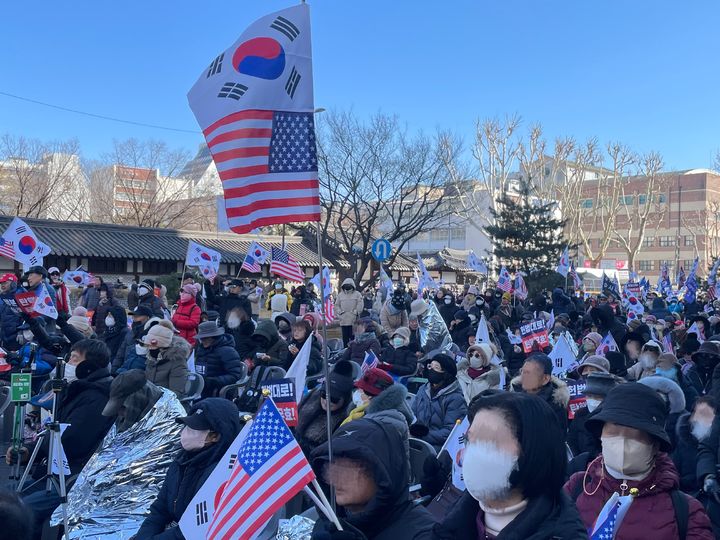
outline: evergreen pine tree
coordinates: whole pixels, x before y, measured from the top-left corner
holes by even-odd
[[[566,244],[563,238],[563,230],[565,221],[555,216],[556,203],[543,201],[532,195],[532,185],[530,179],[521,179],[516,192],[506,191],[498,200],[497,211],[491,209],[491,213],[495,220],[495,224],[484,228],[490,238],[495,256],[511,270],[520,270],[527,274],[536,277],[544,276],[554,270],[560,255]]]

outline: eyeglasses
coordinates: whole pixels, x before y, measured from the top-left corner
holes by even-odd
[[[481,354],[477,353],[473,353],[472,356],[473,357],[477,358],[481,358]]]

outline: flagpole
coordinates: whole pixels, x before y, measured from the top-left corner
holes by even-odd
[[[316,225],[317,237],[317,249],[319,269],[320,292],[321,296],[320,309],[323,333],[323,344],[322,349],[324,374],[326,390],[328,389],[329,377],[329,366],[328,351],[327,322],[325,306],[325,287],[324,264],[322,246],[322,238],[319,220]],[[326,402],[326,416],[328,444],[328,462],[332,463],[333,454],[332,445],[332,418],[329,398]],[[330,496],[331,503],[330,508],[335,510],[335,496],[334,489],[331,485]]]

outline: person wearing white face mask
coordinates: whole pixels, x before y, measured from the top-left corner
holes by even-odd
[[[241,429],[241,424],[236,406],[230,401],[222,398],[207,398],[194,405],[188,415],[175,419],[184,426],[180,436],[181,448],[167,471],[164,482],[156,499],[150,507],[149,513],[134,538],[135,540],[166,539],[177,539],[184,538],[177,524],[188,505],[227,450]]]
[[[413,375],[417,372],[418,366],[416,357],[410,346],[411,330],[406,327],[399,327],[391,336],[390,346],[382,350],[380,368],[391,373],[396,376],[406,376]]]
[[[446,540],[505,539],[546,540],[551,538],[572,539],[587,538],[587,533],[574,506],[562,492],[566,461],[564,438],[551,407],[536,396],[513,393],[500,393],[489,396],[478,396],[471,403],[469,409],[470,426],[462,459],[462,472],[466,490],[443,521],[433,528],[433,538]]]
[[[499,389],[501,378],[501,371],[502,367],[492,364],[491,361],[495,353],[492,345],[485,343],[477,343],[469,347],[466,354],[466,358],[459,361],[457,367],[457,379],[466,401],[468,404],[477,395],[488,389]]]
[[[575,502],[584,524],[588,528],[592,527],[603,506],[614,492],[627,496],[632,488],[638,491],[614,539],[619,540],[649,538],[656,540],[674,540],[679,538],[710,539],[714,538],[709,520],[700,502],[679,490],[678,474],[667,452],[671,449],[670,439],[665,431],[667,406],[654,390],[642,384],[628,383],[619,385],[609,392],[602,405],[586,422],[587,429],[601,440],[602,454],[589,465],[586,471],[574,474],[566,484],[565,490]]]
[[[55,420],[62,423],[69,424],[62,434],[62,443],[68,462],[71,473],[68,477],[74,477],[81,471],[113,424],[113,417],[103,417],[102,412],[108,400],[110,387],[112,380],[109,369],[110,357],[108,349],[102,341],[91,339],[83,339],[74,344],[64,371],[64,377],[68,385],[56,398],[58,402]],[[33,511],[35,520],[35,530],[41,531],[44,524],[62,500],[53,487],[48,493],[45,488],[45,482],[37,482],[36,487],[30,489],[23,494],[23,498]],[[49,455],[49,438],[43,438],[38,441],[38,451],[34,478],[42,478],[46,471],[46,467],[40,463]],[[11,462],[13,458],[12,449],[6,455],[6,461]],[[29,449],[25,448],[20,451],[25,457]],[[40,538],[39,532],[35,538]]]
[[[119,349],[126,339],[130,331],[127,324],[127,316],[125,310],[119,306],[111,307],[104,320],[105,331],[101,337],[110,350],[111,358],[115,358]]]
[[[637,363],[626,370],[628,380],[636,381],[646,377],[655,375],[659,356],[662,354],[663,349],[660,343],[654,340],[650,340],[643,345],[640,352]]]
[[[576,411],[568,429],[567,442],[575,457],[571,460],[568,469],[571,473],[585,470],[588,464],[600,454],[601,450],[600,441],[586,429],[586,422],[592,413],[596,411],[611,389],[615,387],[619,382],[617,378],[611,374],[600,372],[593,372],[588,375],[584,392],[586,406],[581,408]]]
[[[691,413],[687,412],[677,421],[676,432],[677,443],[672,456],[680,477],[680,486],[683,491],[689,493],[698,493],[704,487],[699,480],[704,475],[697,472],[708,469],[713,476],[716,470],[715,466],[716,456],[708,462],[704,461],[702,467],[698,467],[700,461],[699,446],[709,440],[716,414],[717,402],[713,396],[707,395],[697,399]],[[712,513],[710,515],[712,521]]]

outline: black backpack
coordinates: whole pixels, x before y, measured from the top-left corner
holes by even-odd
[[[679,534],[679,540],[686,540],[689,516],[689,509],[688,496],[679,490],[675,489],[670,492],[672,502]],[[578,482],[571,494],[571,499],[576,502],[583,488],[583,482]]]

